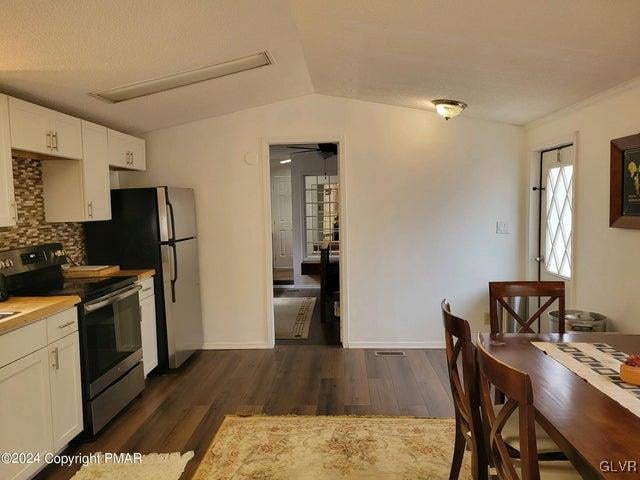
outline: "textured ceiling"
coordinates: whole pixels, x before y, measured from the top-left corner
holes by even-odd
[[[444,98],[459,99],[469,104],[466,115],[515,124],[523,124],[640,75],[640,0],[372,0],[293,0],[295,16],[302,37],[307,63],[316,92],[417,108],[428,108],[427,99]]]
[[[0,90],[128,131],[147,131],[312,93],[312,86],[289,4],[284,0],[187,0],[22,0],[0,2]],[[218,63],[260,52],[268,50],[274,60],[274,65],[118,104],[109,104],[88,96],[90,92]]]
[[[466,115],[520,125],[640,75],[640,37],[637,26],[640,13],[639,0],[191,0],[2,0],[0,22],[0,90],[127,131],[147,131],[315,92],[430,110],[429,98],[452,97],[469,103]],[[249,55],[267,49],[275,61],[274,65],[215,80],[113,105],[94,99],[88,93]]]

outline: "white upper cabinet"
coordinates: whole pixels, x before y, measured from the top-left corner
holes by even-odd
[[[109,154],[109,165],[114,168],[133,170],[145,170],[146,166],[145,149],[145,140],[113,130],[109,129],[108,132]]]
[[[9,112],[8,97],[0,93],[0,226],[16,226],[17,214],[14,192],[12,164],[10,131]]]
[[[11,97],[9,103],[11,130],[11,148],[18,150],[43,154],[52,156],[76,159],[82,158],[82,146],[81,123],[80,119]]]
[[[45,208],[45,219],[49,222],[80,222],[106,220],[111,218],[109,169],[108,164],[108,143],[107,128],[87,121],[82,121],[82,160],[74,160],[62,161],[58,159],[45,159],[41,160],[42,170],[43,192]]]
[[[84,189],[85,217],[87,221],[107,220],[111,219],[110,186],[108,155],[108,128],[82,120],[83,149],[83,177]]]

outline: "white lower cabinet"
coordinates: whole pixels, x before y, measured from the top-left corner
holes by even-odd
[[[15,462],[0,462],[0,480],[24,480],[30,478],[46,465],[44,457],[47,453],[58,454],[83,428],[83,416],[78,326],[69,319],[77,319],[77,309],[73,308],[0,336],[0,349],[3,353],[0,357],[0,453],[16,453]],[[40,454],[40,463],[29,457],[16,457],[20,453],[27,455]],[[74,328],[72,332],[67,331],[67,325]],[[61,331],[65,336],[58,338]]]
[[[79,337],[77,332],[48,345],[50,365],[51,409],[53,413],[52,431],[53,437],[53,447],[55,451],[62,449],[72,439],[83,430],[83,421],[79,342]]]
[[[158,353],[156,323],[156,315],[153,277],[140,282],[142,287],[140,294],[141,329],[143,356],[143,368],[145,378],[158,364]]]
[[[0,452],[17,453],[39,453],[43,456],[47,452],[51,451],[52,443],[52,418],[48,352],[46,347],[21,358],[0,369]],[[0,462],[0,478],[8,480],[27,479],[44,465],[43,464],[22,462],[17,458],[15,463]]]

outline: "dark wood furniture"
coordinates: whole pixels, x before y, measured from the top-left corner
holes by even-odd
[[[482,416],[487,434],[487,451],[491,459],[499,480],[539,479],[541,475],[541,465],[543,473],[542,478],[545,478],[546,469],[552,468],[554,477],[580,478],[568,462],[543,462],[539,466],[536,436],[535,410],[533,406],[533,389],[528,375],[501,362],[489,354],[480,346],[478,350],[479,378],[479,388],[482,410]],[[503,438],[503,430],[510,420],[512,415],[518,417],[519,433],[519,456],[517,460],[512,457],[511,452]],[[498,390],[507,397],[507,402],[496,411],[491,398],[491,388]]]
[[[507,282],[489,282],[490,310],[490,319],[491,333],[503,333],[501,315],[502,308],[518,323],[518,333],[536,333],[532,327],[535,321],[540,321],[541,316],[557,299],[559,312],[558,327],[559,333],[565,333],[565,286],[563,281],[511,281]],[[508,299],[512,297],[548,297],[545,303],[541,305],[535,313],[526,319],[517,314],[509,304]]]
[[[503,363],[528,374],[535,394],[533,402],[537,422],[545,429],[566,455],[584,478],[607,479],[639,479],[640,472],[620,471],[630,461],[640,461],[640,418],[629,411],[532,345],[530,341],[606,343],[621,351],[632,353],[640,351],[640,335],[629,335],[613,333],[569,333],[564,335],[556,334],[493,334],[483,340],[482,344],[486,351]]]
[[[623,158],[625,150],[640,148],[640,134],[637,134],[629,136],[615,139],[610,142],[610,219],[609,223],[610,227],[632,229],[640,229],[640,216],[623,215],[623,195],[624,175],[629,174],[623,170]]]
[[[487,468],[478,390],[478,381],[475,357],[475,351],[468,322],[451,314],[450,307],[447,301],[443,299],[441,306],[445,332],[445,342],[448,373],[455,410],[456,428],[455,444],[449,480],[458,480],[465,449],[468,442],[472,455],[472,473],[474,479],[487,479]],[[459,363],[462,368],[462,379],[459,370]]]
[[[318,277],[321,273],[321,264],[319,259],[306,259],[301,262],[301,274],[304,275],[311,275],[309,276],[318,275]],[[339,264],[339,259],[335,257],[330,257],[329,263],[336,265],[336,269]]]
[[[325,323],[334,319],[333,309],[334,302],[339,301],[340,282],[339,281],[339,263],[331,262],[330,255],[330,249],[324,244],[320,250],[320,301],[321,321]]]

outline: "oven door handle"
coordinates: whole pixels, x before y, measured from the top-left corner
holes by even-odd
[[[99,299],[93,302],[88,303],[84,305],[84,311],[88,313],[92,312],[138,293],[142,289],[142,285],[136,285],[119,291],[103,299]]]

